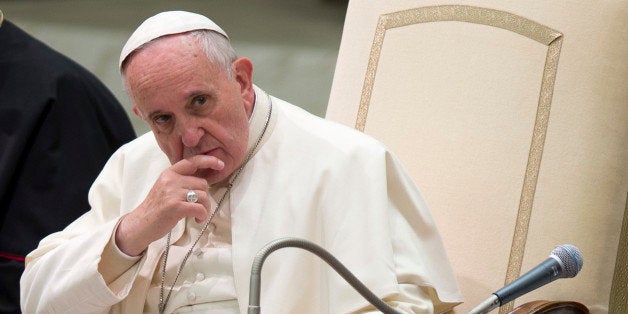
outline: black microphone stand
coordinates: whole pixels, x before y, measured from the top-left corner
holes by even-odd
[[[250,282],[249,301],[248,314],[260,314],[260,297],[261,273],[263,264],[268,255],[276,250],[287,247],[294,247],[303,249],[315,254],[322,259],[329,265],[359,293],[368,301],[380,311],[386,314],[400,314],[398,312],[376,296],[339,261],[331,254],[321,247],[304,239],[292,238],[281,238],[268,243],[259,251],[253,261]]]

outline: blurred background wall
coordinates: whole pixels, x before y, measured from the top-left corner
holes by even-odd
[[[206,15],[223,28],[229,35],[238,55],[250,57],[254,64],[254,82],[269,93],[301,107],[316,115],[324,116],[328,100],[347,5],[346,0],[266,0],[262,1],[240,0],[180,0],[176,1],[154,0],[30,0],[14,1],[0,0],[0,6],[5,18],[32,35],[82,65],[96,75],[114,94],[126,109],[138,135],[148,131],[148,127],[131,112],[131,103],[123,89],[117,67],[119,52],[129,36],[142,21],[158,12],[170,10],[186,10]]]

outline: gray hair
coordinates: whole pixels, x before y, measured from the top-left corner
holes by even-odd
[[[237,54],[227,38],[216,32],[209,30],[197,30],[188,33],[185,35],[196,39],[201,45],[201,47],[207,57],[211,62],[220,66],[232,77],[232,64],[237,58]]]
[[[232,63],[237,59],[237,55],[234,49],[231,45],[228,38],[214,31],[208,30],[195,30],[182,34],[182,40],[186,41],[190,39],[196,40],[200,45],[205,55],[211,62],[224,70],[231,79],[233,76]],[[126,72],[126,68],[128,61],[133,55],[151,45],[162,37],[150,41],[142,45],[133,51],[126,59],[121,66],[121,73],[125,89],[128,91]]]

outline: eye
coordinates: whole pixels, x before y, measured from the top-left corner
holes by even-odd
[[[154,116],[152,120],[154,124],[158,126],[162,126],[166,124],[171,120],[171,116],[169,115],[165,115],[158,115]]]
[[[169,114],[156,114],[151,118],[152,126],[153,130],[157,132],[158,133],[167,133],[171,132],[173,124],[173,116]]]
[[[193,98],[192,103],[193,106],[196,107],[201,107],[207,103],[207,96],[203,95],[201,95]]]

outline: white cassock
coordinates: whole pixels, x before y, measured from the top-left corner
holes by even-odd
[[[375,294],[404,311],[429,313],[450,308],[461,301],[461,296],[443,245],[425,201],[400,163],[381,143],[357,131],[314,116],[255,87],[256,101],[250,124],[249,151],[261,134],[272,102],[272,115],[257,151],[235,182],[222,211],[186,264],[169,301],[167,311],[186,312],[247,312],[251,262],[259,250],[270,241],[285,237],[303,238],[322,246],[338,259]],[[62,231],[48,236],[27,258],[27,266],[21,281],[22,307],[25,313],[46,312],[70,313],[91,312],[135,313],[156,311],[165,239],[153,242],[141,257],[131,258],[121,255],[112,244],[112,235],[121,216],[131,211],[142,202],[158,176],[170,164],[150,132],[120,148],[111,158],[93,185],[89,195],[91,210]],[[368,310],[369,304],[330,267],[311,253],[295,248],[285,248],[270,255],[263,267],[261,293],[261,313],[343,313]],[[173,230],[165,285],[167,294],[181,260],[200,226],[190,221],[182,220]],[[212,186],[212,197],[217,200],[225,190]]]

